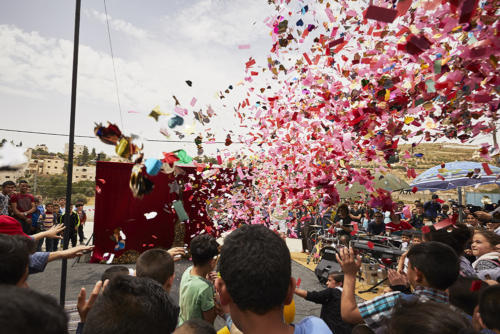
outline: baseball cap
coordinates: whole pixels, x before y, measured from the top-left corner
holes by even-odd
[[[0,215],[0,233],[10,235],[22,235],[29,238],[29,236],[23,232],[23,230],[20,222],[19,222],[15,219],[9,216],[5,215]]]

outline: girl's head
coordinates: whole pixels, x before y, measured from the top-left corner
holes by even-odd
[[[472,252],[474,256],[479,257],[485,254],[495,251],[495,247],[500,244],[500,236],[490,231],[484,230],[479,230],[474,233],[471,246]]]

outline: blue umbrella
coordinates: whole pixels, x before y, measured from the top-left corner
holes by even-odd
[[[490,184],[495,183],[499,184],[498,179],[500,176],[500,168],[492,165],[488,165],[493,174],[489,175],[485,172],[482,163],[478,162],[462,161],[456,161],[454,162],[446,163],[444,167],[441,165],[435,166],[421,173],[410,185],[412,187],[417,187],[418,191],[428,190],[433,191],[454,189],[458,187],[469,186],[473,186],[479,184]]]

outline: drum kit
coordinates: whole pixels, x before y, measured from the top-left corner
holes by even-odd
[[[362,256],[361,276],[357,277],[372,286],[371,287],[359,293],[372,292],[379,286],[387,281],[387,268],[396,267],[398,258],[404,253],[400,250],[401,240],[400,236],[375,236],[359,233],[349,241],[349,246]],[[341,248],[347,246],[340,239],[339,230],[334,235],[328,230],[324,230],[323,226],[319,225],[310,225],[309,242],[313,245],[310,254],[307,259],[307,264],[311,261],[318,263],[327,256],[327,260],[337,262],[335,255]],[[324,277],[317,276],[320,281],[324,281]]]

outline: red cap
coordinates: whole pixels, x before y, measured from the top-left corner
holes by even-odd
[[[0,233],[10,235],[22,235],[26,237],[30,237],[28,235],[24,233],[20,222],[19,222],[15,219],[9,216],[5,215],[0,215]]]

